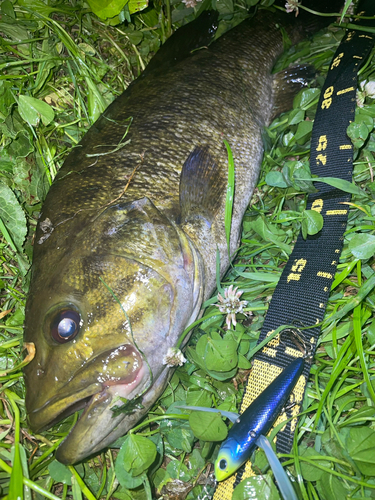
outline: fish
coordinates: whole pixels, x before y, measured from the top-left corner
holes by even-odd
[[[261,447],[265,452],[273,471],[284,500],[297,500],[294,490],[280,462],[266,437],[278,417],[285,407],[296,384],[302,373],[305,363],[306,355],[294,359],[246,409],[241,415],[233,412],[212,408],[182,405],[176,408],[198,411],[219,413],[230,420],[233,424],[221,446],[214,464],[215,477],[218,482],[223,481],[235,473],[245,462],[249,460],[257,447]]]
[[[289,108],[296,90],[301,88],[301,78],[288,79],[288,71],[272,75],[272,67],[282,51],[285,37],[295,43],[330,22],[330,18],[314,16],[302,11],[298,17],[275,10],[260,9],[254,18],[248,19],[210,44],[217,26],[217,16],[209,12],[179,30],[160,50],[143,74],[109,106],[70,153],[58,173],[44,202],[36,230],[31,278],[25,313],[24,341],[35,348],[35,357],[24,369],[27,417],[31,430],[39,433],[78,410],[83,410],[75,425],[57,450],[56,459],[65,464],[74,464],[102,450],[128,431],[145,415],[161,394],[173,372],[165,363],[167,352],[176,346],[184,329],[198,317],[203,301],[209,298],[216,286],[216,254],[220,254],[220,278],[224,274],[239,243],[242,219],[258,179],[263,150],[262,131],[277,111]],[[235,166],[235,189],[228,251],[224,220],[228,174],[228,157],[224,139],[230,144]],[[126,401],[124,412],[113,412]],[[314,2],[314,6],[326,11],[327,7]],[[337,2],[330,2],[329,10],[334,9]]]

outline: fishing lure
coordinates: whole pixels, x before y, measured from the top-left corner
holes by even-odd
[[[303,370],[305,361],[307,357],[305,349],[305,355],[294,359],[274,380],[249,406],[241,415],[233,412],[228,412],[211,408],[188,406],[179,407],[192,410],[218,412],[230,419],[234,424],[230,430],[227,438],[221,445],[215,464],[215,474],[217,481],[223,481],[237,471],[251,456],[257,446],[261,447],[265,452],[284,500],[297,500],[294,490],[284,470],[265,435],[269,432],[277,418],[286,404]],[[301,339],[294,331],[295,343],[299,348]]]
[[[222,444],[215,465],[215,476],[218,481],[222,481],[231,475],[244,463],[249,459],[257,446],[257,441],[260,436],[268,433],[287,402],[294,387],[302,372],[304,365],[304,358],[300,357],[292,361],[276,378],[249,406],[238,418],[230,430],[227,438]]]

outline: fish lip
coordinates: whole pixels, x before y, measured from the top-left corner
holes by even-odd
[[[76,411],[81,410],[87,404],[83,401],[90,399],[103,390],[102,385],[98,383],[94,383],[87,387],[79,393],[68,394],[67,396],[62,398],[57,396],[51,400],[46,401],[44,405],[29,412],[28,415],[28,419],[29,425],[33,432],[38,433],[48,429],[61,420],[71,415]],[[71,400],[71,403],[66,404],[65,402]],[[57,406],[55,410],[53,408]]]
[[[164,389],[172,373],[171,369],[165,366],[157,378],[155,378],[150,386],[149,369],[144,364],[143,371],[143,378],[138,386],[141,390],[140,397],[141,395],[143,408],[138,409],[130,413],[122,413],[114,418],[112,410],[107,411],[105,415],[95,415],[97,421],[103,416],[104,424],[94,430],[94,434],[101,437],[94,442],[91,438],[93,432],[88,432],[87,420],[82,420],[83,414],[70,433],[56,451],[55,458],[60,462],[67,465],[75,464],[85,459],[90,456],[95,456],[102,450],[111,445],[114,441],[123,436],[143,417],[148,413],[149,409],[157,400]],[[141,382],[145,383],[144,387]]]
[[[63,419],[71,415],[76,411],[87,408],[92,402],[94,398],[107,392],[111,394],[111,386],[121,386],[123,387],[131,385],[137,380],[140,372],[144,372],[143,367],[145,363],[142,356],[136,348],[132,344],[126,343],[103,352],[96,356],[83,367],[82,367],[65,383],[54,397],[46,401],[40,406],[28,412],[28,420],[30,428],[35,432],[39,432],[44,431]],[[130,380],[126,377],[118,377],[116,381],[106,380],[96,381],[79,390],[77,387],[78,380],[84,372],[107,356],[109,356],[127,346],[132,346],[138,354],[141,361],[140,365],[137,371],[130,375],[134,375]],[[132,398],[137,386],[129,394]],[[141,377],[140,384],[145,377]]]
[[[84,411],[68,434],[63,442],[56,451],[56,459],[62,463],[67,465],[79,462],[94,453],[97,448],[104,448],[106,444],[101,444],[113,430],[127,415],[125,412],[115,417],[111,409],[117,405],[113,400],[116,395],[116,387],[121,387],[121,383],[116,386],[104,386],[102,391],[94,395],[86,402]],[[148,390],[147,384],[149,381],[149,371],[144,363],[137,375],[132,383],[126,385],[134,385],[129,395],[129,399],[136,397],[136,395],[144,392]],[[120,399],[117,404],[122,404]],[[100,423],[103,419],[103,425]],[[135,390],[138,394],[134,394]]]

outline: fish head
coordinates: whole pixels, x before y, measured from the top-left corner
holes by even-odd
[[[197,252],[184,234],[146,198],[108,207],[81,230],[69,248],[54,265],[45,267],[39,262],[33,274],[26,310],[25,341],[35,343],[36,356],[24,369],[26,388],[26,407],[31,429],[40,432],[78,409],[83,409],[82,415],[56,455],[63,463],[74,463],[103,448],[131,428],[159,396],[168,378],[163,359],[169,348],[175,346],[182,332],[198,313],[202,296],[202,266]],[[114,417],[113,406],[123,402],[119,398],[130,400],[142,396],[143,407]]]

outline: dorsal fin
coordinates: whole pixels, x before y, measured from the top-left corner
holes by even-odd
[[[156,72],[164,71],[189,56],[192,51],[201,47],[207,46],[212,40],[216,32],[218,25],[218,12],[213,10],[204,11],[197,19],[181,27],[168,39],[151,60],[145,70],[142,74],[145,75],[151,72]]]

